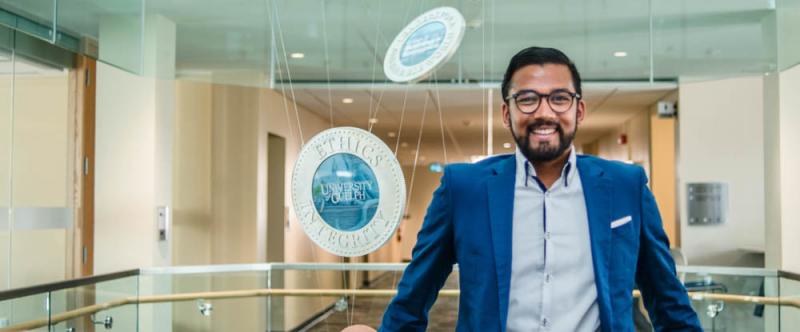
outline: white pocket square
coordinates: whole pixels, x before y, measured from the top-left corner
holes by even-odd
[[[612,221],[610,225],[611,229],[613,229],[619,227],[628,223],[632,220],[632,217],[630,216],[625,216],[625,217]]]

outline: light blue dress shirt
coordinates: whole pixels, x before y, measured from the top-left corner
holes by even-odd
[[[507,331],[596,331],[600,328],[599,311],[590,244],[588,219],[581,181],[577,170],[576,155],[573,147],[571,153],[559,179],[548,190],[539,180],[533,167],[517,148],[516,155],[517,165],[513,214],[512,262]]]

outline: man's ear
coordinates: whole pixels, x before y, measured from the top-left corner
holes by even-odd
[[[578,125],[579,124],[583,121],[586,114],[586,108],[585,103],[583,99],[580,99],[576,109],[577,113],[577,115],[576,113]]]
[[[510,111],[509,107],[507,103],[503,102],[501,106],[501,110],[502,114],[503,124],[505,128],[510,128],[511,125],[510,120]]]

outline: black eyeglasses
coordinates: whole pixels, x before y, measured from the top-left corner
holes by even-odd
[[[541,104],[542,99],[546,99],[551,109],[557,113],[563,113],[569,110],[573,104],[575,100],[581,98],[580,94],[575,93],[565,90],[557,90],[548,94],[542,94],[532,90],[521,90],[505,98],[507,101],[512,100],[520,111],[526,114],[531,114],[537,111]]]

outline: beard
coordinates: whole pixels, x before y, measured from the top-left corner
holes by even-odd
[[[514,131],[513,123],[510,127],[512,135],[522,154],[532,163],[545,162],[552,161],[563,155],[565,151],[571,147],[573,141],[577,131],[577,121],[574,129],[570,133],[566,133],[560,123],[550,120],[540,119],[528,125],[525,129],[524,135],[517,135]],[[536,146],[531,146],[531,141],[530,136],[534,130],[542,126],[554,126],[558,135],[558,145],[552,145],[548,142],[541,142]]]

